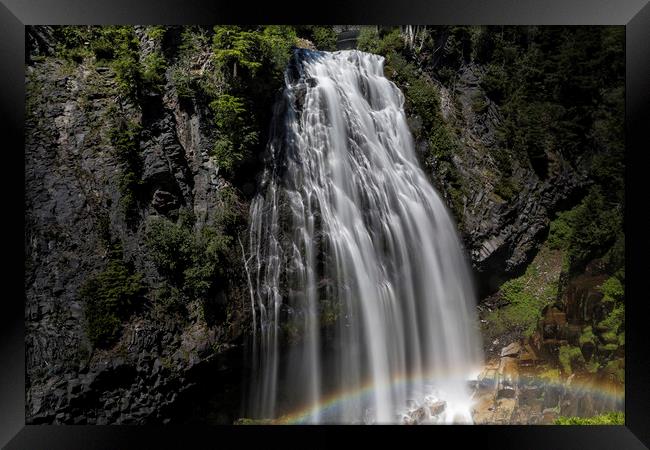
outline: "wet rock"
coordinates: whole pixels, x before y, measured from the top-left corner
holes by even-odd
[[[446,402],[444,401],[438,401],[429,406],[430,413],[435,416],[441,414],[446,408]]]
[[[519,376],[517,358],[507,357],[503,357],[500,361],[498,373],[497,398],[515,398]]]
[[[517,357],[523,348],[519,342],[514,342],[503,348],[502,349],[500,355],[502,357]]]

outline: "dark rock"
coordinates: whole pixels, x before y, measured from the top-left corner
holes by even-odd
[[[162,214],[166,214],[170,211],[178,208],[179,204],[178,200],[175,195],[167,191],[162,190],[158,189],[154,193],[152,201],[152,205],[158,212]]]

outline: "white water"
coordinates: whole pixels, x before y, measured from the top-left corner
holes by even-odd
[[[471,401],[466,379],[481,363],[473,309],[475,303],[471,277],[450,215],[418,164],[403,108],[404,98],[398,88],[383,75],[383,57],[356,51],[318,52],[297,49],[286,73],[283,100],[277,104],[261,189],[251,206],[249,273],[255,332],[253,354],[255,373],[251,391],[249,416],[271,419],[299,409],[310,410],[303,420],[308,423],[396,423],[407,409],[433,398],[445,400],[448,406],[435,422],[471,422]]]

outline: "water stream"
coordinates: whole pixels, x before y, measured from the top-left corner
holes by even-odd
[[[251,206],[249,277],[254,320],[253,359],[255,374],[249,396],[249,416],[274,419],[285,417],[294,423],[400,423],[418,407],[445,403],[443,412],[426,407],[428,421],[435,423],[471,422],[471,400],[467,381],[482,363],[474,312],[475,300],[470,272],[450,213],[418,164],[404,110],[404,97],[396,85],[383,76],[383,57],[354,50],[332,53],[296,49],[285,75],[286,85],[282,99],[276,105],[261,187]]]

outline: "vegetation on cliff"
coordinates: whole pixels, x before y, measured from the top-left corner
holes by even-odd
[[[88,278],[79,291],[80,298],[85,301],[86,330],[91,343],[98,347],[105,347],[114,343],[117,339],[122,325],[122,321],[128,318],[139,305],[137,303],[142,301],[145,288],[142,281],[142,274],[135,272],[131,264],[127,264],[123,260],[122,251],[119,245],[114,245],[111,249],[108,262],[104,269]]]

